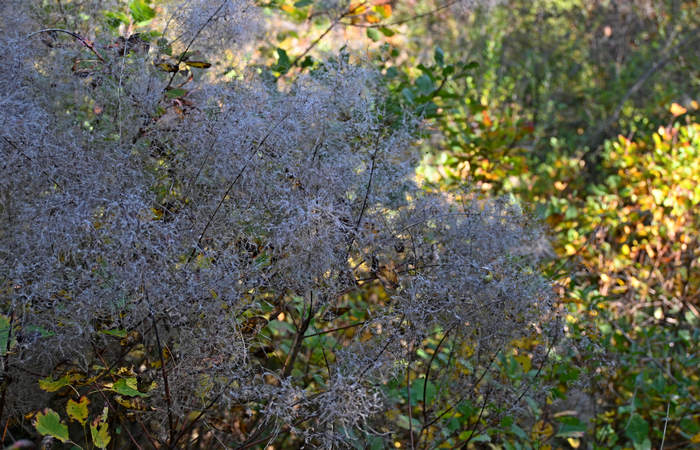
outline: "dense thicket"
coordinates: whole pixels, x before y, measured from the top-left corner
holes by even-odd
[[[383,445],[384,439],[434,443],[441,423],[489,401],[491,422],[515,411],[532,382],[499,377],[492,361],[503,357],[517,338],[537,339],[539,370],[550,351],[552,289],[535,267],[546,247],[538,230],[514,201],[425,191],[414,175],[418,118],[395,108],[376,70],[355,56],[343,52],[277,84],[242,61],[222,72],[227,52],[244,52],[264,29],[255,5],[242,1],[134,2],[4,2],[1,10],[3,64],[0,68],[1,202],[0,207],[2,393],[1,416],[5,442],[42,435],[70,445],[99,448],[204,446],[249,447],[275,441],[287,446]],[[458,424],[451,433],[475,432],[479,419]],[[406,382],[405,397],[390,394]]]

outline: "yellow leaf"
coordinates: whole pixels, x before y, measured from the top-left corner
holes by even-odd
[[[519,355],[514,357],[515,360],[522,366],[523,370],[523,371],[528,372],[531,368],[532,367],[530,358],[526,355]]]
[[[532,429],[532,436],[534,440],[546,439],[550,437],[554,434],[554,430],[553,425],[542,420],[535,423]]]
[[[691,439],[691,443],[700,443],[700,433],[696,433]]]
[[[675,117],[679,116],[686,113],[687,109],[677,103],[673,102],[670,108],[670,110],[671,114]]]
[[[567,441],[572,448],[577,449],[580,445],[580,440],[576,438],[570,437],[566,439],[568,440]]]
[[[123,396],[119,395],[115,395],[114,398],[116,402],[125,408],[133,410],[144,411],[151,411],[156,409],[149,405],[142,399],[138,397],[127,398]]]
[[[185,64],[191,67],[203,69],[206,69],[211,67],[211,63],[203,61],[185,61]]]
[[[66,411],[71,420],[77,421],[81,424],[84,425],[88,416],[88,407],[89,401],[86,396],[82,396],[77,403],[74,399],[69,399],[66,406]]]
[[[367,10],[367,6],[363,3],[359,3],[361,4],[352,4],[350,5],[348,10],[350,15],[358,15],[362,14]]]
[[[177,65],[166,62],[162,62],[153,64],[159,69],[165,72],[173,73],[179,71],[179,66]]]

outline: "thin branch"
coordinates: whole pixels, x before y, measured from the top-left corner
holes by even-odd
[[[664,446],[667,429],[668,421],[669,421],[670,403],[670,399],[667,404],[667,408],[666,415],[664,419],[664,425],[662,439],[659,450],[663,450]]]
[[[299,55],[290,63],[290,67],[296,67],[303,57],[304,57],[314,48],[315,48],[326,35],[331,32],[334,27],[340,23],[342,19],[351,15],[352,15],[355,10],[367,2],[364,2],[359,5],[353,5],[353,10],[349,9],[333,20],[326,30],[325,30]]]
[[[603,123],[593,135],[589,141],[590,149],[583,155],[585,156],[591,153],[597,153],[597,148],[601,140],[606,138],[611,127],[618,121],[625,104],[636,92],[640,90],[651,77],[674,59],[676,53],[683,48],[694,43],[700,39],[700,28],[696,28],[689,32],[688,36],[670,49],[664,48],[661,53],[666,52],[665,56],[660,58],[646,70],[628,90],[619,102],[612,115]]]
[[[358,231],[366,209],[370,192],[371,190],[376,164],[376,159],[378,151],[378,148],[376,148],[371,157],[371,165],[369,177],[363,201],[359,215],[353,230],[353,232],[349,239],[348,247],[346,251],[345,259],[346,261],[348,257],[355,239],[355,235]]]
[[[415,448],[414,436],[412,424],[413,420],[412,415],[411,392],[410,371],[411,359],[409,356],[409,360],[406,369],[406,380],[407,404],[408,410],[409,432],[411,450],[414,450]],[[408,349],[411,353],[412,356],[412,349]],[[424,388],[425,386],[427,382],[424,382]],[[425,402],[424,404],[424,410],[425,408]]]
[[[355,327],[363,325],[367,322],[366,321],[362,321],[356,323],[331,329],[325,330],[311,334],[306,335],[302,338],[304,339],[312,337],[326,334]]]
[[[204,29],[224,7],[229,0],[224,0],[214,12],[201,26],[197,31],[193,37],[185,48],[185,50],[181,53],[175,66],[177,67],[183,61],[189,50],[193,44],[200,34]],[[169,90],[176,75],[179,71],[174,71],[171,76],[164,90],[165,91]]]
[[[123,421],[121,415],[117,411],[117,416],[124,429],[125,429],[130,439],[134,445],[138,450],[142,450],[142,446],[136,440],[129,429]],[[111,403],[108,398],[104,393],[101,387],[97,383],[93,383],[97,391],[102,396],[110,410],[115,411],[117,410],[111,405]],[[155,443],[147,433],[145,434],[151,444],[154,448],[158,448]],[[145,432],[145,426],[144,429]]]
[[[545,364],[549,357],[549,355],[556,341],[553,339],[549,346],[546,354],[539,366],[538,370],[535,374],[531,379],[523,391],[519,396],[513,405],[517,405],[522,399],[537,378],[540,374]]]
[[[348,22],[341,22],[339,23],[345,26],[349,26],[361,28],[380,28],[398,25],[415,21],[420,19],[434,14],[440,11],[448,8],[456,4],[461,2],[463,0],[453,0],[424,13],[419,14],[408,18],[399,20],[392,22],[386,23],[364,24],[355,24]]]
[[[209,218],[196,243],[187,261],[186,266],[191,262],[195,255],[197,248],[199,248],[204,237],[207,231],[225,200],[229,195],[236,184],[239,180],[246,169],[256,151],[262,147],[272,133],[287,117],[287,115],[285,115],[270,129],[257,146],[252,149],[247,160],[236,176],[229,185],[223,196],[221,198],[214,211]]]
[[[15,317],[13,309],[10,316],[9,326],[7,334],[7,339],[5,353],[3,356],[3,370],[2,377],[0,380],[2,392],[0,396],[0,424],[1,422],[6,401],[6,395],[8,387],[11,381],[8,376],[9,368],[9,357],[12,339],[12,331]]]
[[[462,446],[462,450],[468,450],[468,445],[471,440],[474,436],[476,430],[482,417],[490,394],[490,390],[488,388],[484,396],[484,400],[478,417],[470,431],[470,434],[468,438]]]
[[[25,158],[30,162],[34,162],[34,160],[23,152],[17,145],[5,136],[1,137],[12,147]],[[45,169],[41,169],[42,173],[50,180],[55,184],[57,188],[63,192],[65,192],[63,188]]]
[[[169,429],[170,441],[173,441],[175,437],[175,426],[172,411],[172,399],[164,360],[163,353],[156,320],[152,310],[150,313],[154,329],[161,368],[161,375],[163,379],[167,411]]]
[[[309,326],[313,317],[313,297],[311,295],[308,315],[301,323],[296,335],[292,349],[285,362],[282,372],[282,378],[287,378],[290,374],[303,342],[305,333]]]
[[[422,433],[426,430],[425,426],[427,422],[427,414],[428,412],[426,399],[427,395],[427,386],[428,382],[433,361],[439,352],[442,345],[445,340],[449,334],[455,327],[454,325],[448,329],[438,343],[435,350],[431,356],[426,371],[423,389],[423,425],[419,434],[419,443]]]
[[[196,423],[203,417],[205,413],[213,407],[219,400],[223,394],[223,392],[227,389],[237,380],[234,376],[215,397],[200,410],[196,416],[192,419],[188,425],[183,427],[180,432],[176,435],[175,439],[169,444],[168,448],[176,448],[177,444],[182,437],[190,431],[194,425]]]
[[[426,428],[431,426],[438,421],[448,413],[454,409],[456,405],[458,405],[466,398],[466,394],[463,394],[453,406],[450,406],[437,416],[429,423],[426,426]],[[488,366],[484,370],[482,374],[476,381],[471,388],[474,389],[478,386],[490,369],[497,356],[501,351],[500,350],[494,354],[490,361]]]
[[[76,33],[64,29],[54,28],[49,28],[36,31],[26,36],[27,39],[41,33],[59,32],[67,34],[73,37],[78,40],[87,48],[94,54],[97,56],[100,61],[104,63],[106,61],[95,48],[93,43],[89,40],[85,39]]]

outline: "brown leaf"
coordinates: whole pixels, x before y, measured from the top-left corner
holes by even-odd
[[[390,263],[379,265],[377,272],[377,276],[384,286],[389,288],[394,289],[398,288],[399,284],[398,279],[398,274],[395,269],[395,265],[393,261],[388,262]]]
[[[247,337],[251,337],[258,333],[268,322],[266,318],[259,316],[254,316],[245,320],[241,326],[241,331],[243,335]]]

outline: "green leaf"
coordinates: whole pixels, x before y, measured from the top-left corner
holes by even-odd
[[[174,88],[176,89],[171,89],[166,92],[166,97],[172,99],[182,97],[188,93],[188,91],[184,89],[180,88]]]
[[[110,28],[115,29],[119,27],[122,23],[127,24],[131,23],[129,17],[125,14],[119,11],[105,11],[104,14],[107,24]]]
[[[100,421],[101,418],[98,417],[90,426],[90,430],[93,442],[96,447],[102,449],[106,448],[111,440],[111,436],[109,435],[108,424],[106,421]]]
[[[444,52],[438,45],[435,50],[434,57],[436,62],[440,67],[444,66]]]
[[[129,5],[129,8],[131,12],[134,22],[139,23],[149,21],[155,17],[155,10],[148,5],[145,0],[132,0]]]
[[[431,78],[428,75],[424,74],[416,79],[416,85],[422,94],[425,95],[432,93],[435,88],[434,84]]]
[[[570,438],[568,437],[578,438],[583,437],[587,429],[586,425],[582,423],[579,418],[575,417],[563,417],[559,419],[562,424],[557,433],[555,437],[559,437]]]
[[[291,66],[291,61],[288,55],[284,49],[277,48],[278,60],[276,65],[276,69],[278,72],[285,73],[288,71]]]
[[[397,33],[396,32],[386,27],[379,27],[378,29],[384,36],[389,37],[393,36]]]
[[[66,411],[70,419],[77,421],[83,425],[84,425],[88,416],[88,407],[89,401],[86,396],[81,396],[78,402],[74,401],[73,399],[69,399],[66,406]]]
[[[125,338],[127,335],[127,331],[124,329],[115,329],[111,330],[101,330],[101,334],[102,333],[106,335],[121,338]]]
[[[423,400],[423,392],[425,386],[425,396],[426,406],[432,403],[437,393],[437,389],[433,382],[428,381],[426,385],[425,378],[421,378],[414,381],[411,386],[411,393],[412,403],[416,403]]]
[[[295,8],[302,8],[306,6],[311,5],[313,2],[313,0],[300,0],[294,3],[294,5]]]
[[[413,430],[418,430],[421,426],[421,422],[417,418],[413,417],[409,423],[409,417],[405,415],[399,415],[397,419],[397,423],[399,427],[403,428],[408,430],[412,425]]]
[[[133,397],[137,396],[142,397],[146,397],[150,394],[140,392],[138,389],[137,377],[130,377],[128,378],[123,378],[119,380],[113,384],[113,390],[122,395]]]
[[[366,33],[367,37],[371,39],[372,41],[377,42],[380,38],[381,40],[381,34],[377,29],[373,28],[367,28]]]
[[[7,352],[8,348],[8,340],[11,335],[10,318],[4,315],[0,315],[0,356],[4,356]],[[12,343],[10,343],[10,349],[15,341],[14,336],[12,339]]]
[[[64,387],[70,385],[70,376],[66,375],[54,381],[50,376],[39,380],[39,388],[47,392],[55,392],[59,390]]]
[[[528,439],[527,438],[527,435],[522,428],[515,424],[511,424],[511,430],[515,435],[524,440]]]
[[[636,444],[640,444],[644,442],[648,435],[649,431],[649,426],[647,422],[640,416],[638,414],[634,414],[631,418],[628,426],[625,431],[625,435],[629,438]]]
[[[59,415],[54,411],[46,407],[43,412],[39,412],[36,416],[36,419],[34,425],[37,431],[44,436],[51,436],[59,440],[64,443],[69,440],[68,427],[62,423]]]

